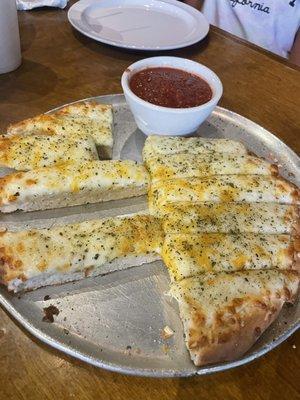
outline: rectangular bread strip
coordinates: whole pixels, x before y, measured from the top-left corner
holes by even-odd
[[[198,154],[204,154],[217,152],[220,153],[233,153],[236,155],[240,155],[248,153],[245,147],[241,142],[228,139],[212,139],[197,137],[184,138],[182,137],[156,136],[147,136],[143,150],[143,159],[146,163],[150,159],[161,155],[165,155],[181,153]]]
[[[17,170],[25,171],[71,161],[76,162],[80,162],[98,159],[97,151],[94,143],[91,137],[85,136],[69,137],[64,134],[59,136],[32,136],[24,137],[20,136],[9,138],[0,138],[0,167],[11,168]]]
[[[66,135],[71,136],[86,135],[90,135],[93,139],[95,143],[100,149],[100,154],[102,158],[111,158],[113,143],[113,137],[112,130],[113,118],[112,105],[99,104],[95,102],[80,102],[62,108],[50,114],[42,114],[8,126],[7,131],[7,135],[11,136],[20,135],[24,136],[37,135]]]
[[[274,234],[285,234],[300,235],[300,219],[298,207],[293,205],[289,205],[272,203],[201,203],[197,204],[185,203],[177,203],[164,207],[164,215],[163,226],[166,233],[200,233],[204,232],[211,233],[251,233]]]
[[[162,252],[162,257],[169,271],[172,280],[176,281],[196,275],[203,272],[235,271],[247,269],[298,269],[300,273],[299,257],[300,243],[299,239],[286,235],[239,234],[235,235],[231,234],[210,233],[210,234],[203,233],[203,234],[192,235],[188,234],[166,235]]]
[[[186,344],[195,365],[200,366],[208,364],[234,360],[242,356],[255,342],[277,317],[285,302],[294,303],[299,285],[299,275],[294,271],[265,270],[261,271],[252,270],[232,273],[208,273],[184,280],[171,286],[170,293],[178,302],[185,335]]]
[[[109,264],[115,260],[114,268],[121,269],[123,264],[129,266],[126,260],[129,256],[132,266],[151,261],[158,258],[163,239],[163,232],[159,220],[148,215],[136,214],[135,215],[95,220],[49,229],[21,231],[17,232],[1,232],[0,237],[0,268],[1,282],[15,292],[25,289],[34,289],[38,287],[54,283],[61,283],[75,279],[79,279],[90,274],[99,275],[111,270]]]
[[[0,179],[0,210],[3,212],[10,212],[18,210],[30,211],[63,207],[89,203],[93,203],[126,198],[143,195],[147,193],[149,178],[148,173],[144,166],[133,161],[127,160],[118,160],[100,161],[88,161],[79,164],[69,163],[58,166],[36,169],[31,171],[14,173]]]
[[[201,177],[205,177],[213,175],[244,174],[271,175],[275,175],[279,172],[277,166],[271,164],[260,158],[248,155],[236,155],[228,153],[215,153],[195,155],[184,153],[161,156],[156,158],[152,158],[147,161],[147,167],[150,173],[153,182],[161,180],[180,178]]]
[[[177,179],[153,182],[149,195],[149,206],[151,213],[162,212],[164,206],[171,203],[186,202],[194,203],[205,202],[215,202],[219,203],[236,202],[264,202],[290,204],[299,204],[299,189],[294,185],[279,177],[254,175],[220,175],[207,178],[195,178]]]

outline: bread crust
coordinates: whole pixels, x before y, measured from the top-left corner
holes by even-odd
[[[204,337],[190,337],[187,344],[190,350],[191,357],[195,365],[199,367],[203,365],[216,363],[234,360],[240,358],[246,351],[252,347],[259,337],[272,323],[277,317],[282,308],[283,301],[278,300],[274,300],[271,305],[266,306],[266,310],[258,307],[253,307],[249,304],[248,309],[245,313],[243,320],[239,322],[239,316],[234,314],[231,318],[235,319],[235,324],[230,331],[225,331],[222,326],[214,328],[214,336],[215,342],[201,346],[201,343],[205,342]],[[196,323],[189,328],[196,332],[200,330],[200,326]]]

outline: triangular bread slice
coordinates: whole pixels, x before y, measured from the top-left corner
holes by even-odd
[[[184,330],[186,344],[192,359],[196,366],[233,360],[237,359],[247,352],[260,336],[277,317],[285,302],[293,303],[297,294],[299,283],[299,275],[293,271],[283,271],[273,270],[255,271],[251,270],[231,273],[222,272],[218,273],[208,273],[186,279],[171,286],[170,293],[178,302]]]
[[[72,104],[62,108],[49,114],[43,114],[9,125],[7,129],[7,136],[51,135],[63,134],[69,136],[86,135],[90,135],[93,139],[98,148],[100,157],[103,159],[111,158],[112,154],[113,140],[112,128],[113,118],[112,106],[87,101]]]

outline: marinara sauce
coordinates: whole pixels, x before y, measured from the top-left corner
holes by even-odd
[[[208,102],[212,97],[212,90],[208,83],[197,75],[178,69],[166,67],[155,67],[153,68],[148,68],[135,73],[130,80],[129,85],[133,93],[142,99],[153,104],[164,107],[177,108],[186,108],[198,106]]]

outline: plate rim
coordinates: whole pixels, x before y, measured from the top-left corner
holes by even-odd
[[[199,21],[201,18],[201,23],[205,23],[205,35],[198,33],[195,38],[177,45],[157,46],[156,47],[150,46],[140,46],[124,44],[111,40],[103,39],[99,38],[99,36],[95,34],[87,32],[80,28],[74,19],[73,14],[83,3],[87,3],[86,8],[93,3],[99,2],[99,0],[80,0],[73,4],[68,11],[67,16],[69,22],[75,30],[79,31],[82,34],[100,43],[102,43],[116,47],[121,48],[132,50],[147,51],[160,51],[173,50],[187,47],[199,42],[204,39],[207,35],[209,31],[210,25],[207,19],[203,13],[190,6],[175,0],[154,0],[157,2],[167,3],[184,10],[194,17]]]
[[[248,355],[243,356],[238,360],[221,363],[214,365],[210,365],[198,368],[191,365],[191,370],[186,372],[180,372],[169,369],[158,370],[149,368],[144,368],[130,367],[102,360],[80,350],[74,346],[66,343],[59,338],[54,338],[51,334],[44,331],[35,326],[33,322],[28,321],[9,300],[6,295],[1,292],[7,289],[1,288],[0,293],[0,303],[13,319],[17,320],[28,332],[38,339],[50,346],[70,356],[92,365],[110,371],[135,376],[162,378],[174,378],[198,376],[206,375],[231,369],[247,364],[261,357],[275,348],[287,339],[300,328],[300,318],[293,323],[274,340]],[[230,117],[243,124],[250,123],[252,126],[271,137],[287,150],[294,159],[300,166],[300,157],[279,138],[258,124],[239,114],[222,107],[218,106],[214,109],[213,113],[220,114]],[[121,104],[126,102],[123,94],[102,95],[90,97],[70,102],[47,111],[45,114],[49,113],[66,106],[77,103],[88,101],[96,101],[114,104],[107,99],[116,98],[115,104]]]

